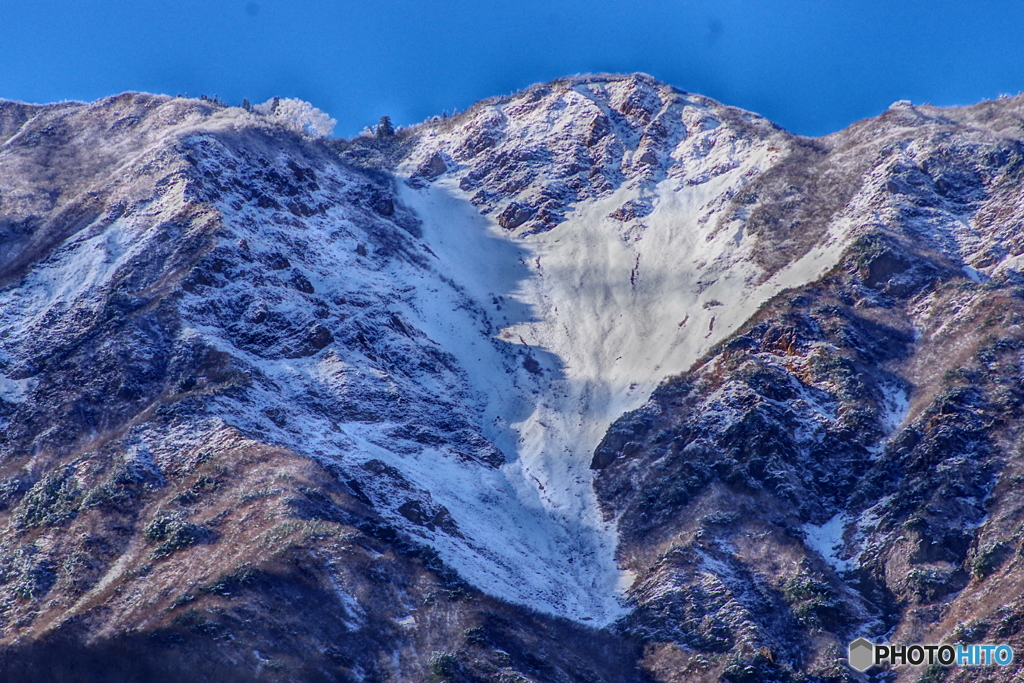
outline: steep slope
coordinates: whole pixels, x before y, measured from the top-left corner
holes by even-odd
[[[792,136],[761,118],[638,76],[582,76],[541,85],[381,139],[319,140],[300,105],[242,110],[207,101],[128,94],[91,104],[0,105],[0,627],[11,681],[79,673],[82,680],[111,679],[115,660],[158,680],[842,680],[841,648],[855,634],[940,638],[947,633],[1016,632],[1013,607],[992,614],[1015,591],[1017,312],[1021,102],[1015,98],[951,111],[897,104],[882,116],[817,141]]]
[[[560,528],[523,502],[498,467],[504,456],[479,433],[475,399],[454,356],[408,321],[434,322],[472,333],[486,324],[454,283],[429,262],[430,248],[418,239],[420,222],[396,202],[388,178],[344,168],[327,144],[305,137],[296,122],[188,100],[127,94],[91,105],[63,105],[23,111],[0,159],[15,180],[1,198],[10,235],[3,303],[3,546],[4,638],[6,642],[95,643],[68,666],[103,671],[102,653],[127,653],[158,676],[222,680],[226,677],[400,679],[424,675],[435,650],[444,652],[475,627],[475,643],[506,643],[496,668],[550,671],[592,666],[536,657],[544,646],[536,628],[550,628],[555,642],[580,630],[496,603],[465,582],[583,617],[587,608],[599,618],[613,587],[586,596],[586,576],[558,580],[557,569],[536,578],[536,566],[561,550]],[[38,675],[47,658],[14,649],[11,677]],[[118,147],[117,164],[76,163],[94,147]],[[617,677],[630,675],[614,664],[615,649],[592,655]],[[41,202],[53,165],[63,172],[47,203]],[[483,336],[469,342],[497,357],[497,348]],[[459,568],[465,580],[439,560],[438,551]],[[287,605],[309,603],[306,618]],[[461,505],[455,518],[444,502]],[[212,655],[216,666],[198,665]]]
[[[604,533],[595,560],[612,564],[605,554],[615,540],[596,512],[589,468],[591,455],[613,418],[640,405],[664,376],[689,367],[706,350],[730,334],[765,301],[784,288],[815,279],[832,267],[848,228],[840,214],[821,234],[806,235],[804,247],[785,267],[765,268],[756,255],[772,248],[756,235],[744,237],[743,221],[751,201],[743,189],[803,144],[760,118],[637,76],[628,78],[578,78],[536,87],[520,95],[480,104],[457,119],[425,125],[414,131],[396,171],[409,179],[402,200],[425,219],[424,233],[444,262],[459,263],[459,254],[472,253],[477,270],[463,278],[477,303],[495,323],[497,337],[530,354],[516,384],[530,393],[492,392],[488,422],[507,424],[518,438],[510,470],[522,481],[536,486],[545,509],[565,526],[582,524]],[[522,266],[513,287],[501,280],[506,274],[493,266],[494,241],[515,243]],[[483,224],[478,214],[495,217],[486,246],[475,246]],[[519,312],[525,304],[529,316],[511,317],[506,307],[510,292]]]
[[[137,377],[130,359],[109,360],[101,377],[81,362],[76,375],[45,373],[89,395],[92,415],[77,395],[64,399],[76,408],[49,404],[63,429],[84,432],[47,439],[18,415],[15,442],[67,452],[121,429],[155,398],[200,392],[205,397],[185,422],[194,435],[176,437],[176,449],[197,447],[222,425],[344,470],[343,478],[387,520],[430,545],[467,581],[490,594],[561,616],[606,623],[619,615],[613,534],[600,520],[590,486],[589,453],[615,415],[638,404],[666,370],[686,368],[700,347],[654,313],[666,288],[695,289],[697,274],[654,258],[689,242],[687,201],[705,209],[705,223],[715,216],[708,203],[760,169],[772,137],[786,137],[761,120],[754,125],[769,142],[747,142],[743,130],[685,144],[666,203],[648,213],[650,254],[640,268],[641,253],[610,226],[623,222],[619,215],[595,227],[588,214],[564,223],[571,251],[541,256],[543,241],[509,241],[457,195],[411,189],[393,198],[386,178],[348,172],[330,160],[330,152],[258,114],[156,99],[145,102],[155,113],[100,112],[99,120],[129,120],[151,132],[167,120],[184,122],[161,140],[132,136],[140,160],[116,169],[133,183],[131,190],[107,182],[102,207],[71,227],[59,209],[15,202],[11,216],[49,214],[24,254],[46,254],[10,292],[11,358],[7,381],[18,396],[59,396],[61,392],[32,384],[32,357],[58,363],[52,335],[82,353],[74,327],[90,334],[114,300],[121,316],[165,302],[175,322],[101,342],[119,356],[140,354],[152,377]],[[646,79],[613,80],[600,98],[635,117],[606,134],[608,177],[624,184],[612,167],[648,117],[634,99],[682,97]],[[711,130],[719,125],[704,109],[743,121],[750,118],[702,100],[694,114],[680,98],[655,125],[684,140],[686,117]],[[144,418],[131,433],[158,472],[167,466],[158,453],[178,425],[152,429]],[[63,118],[97,118],[93,109],[50,108],[22,127],[81,129]],[[31,132],[22,131],[8,141],[10,162],[23,182],[33,177],[22,165],[34,158]],[[709,253],[725,273],[749,260],[723,238]],[[597,199],[592,211],[605,212],[641,190],[634,184]],[[704,339],[707,345],[743,320],[743,308],[729,315]],[[89,184],[101,183],[111,169],[89,166],[75,172]],[[548,108],[584,85],[566,83],[539,104]],[[94,146],[97,133],[83,127],[66,147]],[[744,282],[702,287],[709,295],[731,296]],[[547,143],[527,111],[522,137]],[[772,278],[748,308],[789,282]],[[410,152],[406,168],[430,152],[426,138]],[[646,171],[634,178],[656,197],[656,180]],[[166,384],[176,368],[206,374]],[[656,343],[656,352],[634,359],[631,347]],[[675,304],[681,320],[692,303],[685,297]],[[718,178],[712,187],[684,193],[707,178]],[[615,322],[624,311],[638,317],[625,326]],[[111,395],[129,400],[96,410]],[[514,344],[528,336],[541,351]],[[554,276],[536,272],[544,267],[565,271]],[[608,258],[588,257],[606,246]]]
[[[861,635],[898,642],[1011,642],[1020,648],[1019,527],[1023,502],[1015,490],[1020,462],[1022,275],[1017,269],[1021,220],[1020,185],[1024,172],[1021,120],[1024,104],[1019,98],[954,111],[897,104],[888,113],[821,141],[841,152],[875,160],[876,191],[859,235],[835,270],[814,285],[793,289],[764,308],[733,338],[703,358],[693,370],[660,386],[649,403],[615,424],[594,456],[598,494],[606,513],[619,521],[621,560],[639,575],[630,592],[637,607],[627,619],[627,630],[646,640],[646,667],[664,680],[800,680],[801,673],[837,681],[853,673],[835,665],[848,642]],[[1017,667],[927,671],[926,680],[1012,680]],[[901,667],[895,680],[919,680],[922,667]]]

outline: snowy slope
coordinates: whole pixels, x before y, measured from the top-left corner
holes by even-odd
[[[423,243],[390,227],[383,239],[336,199],[354,182],[341,170],[323,166],[316,171],[318,188],[302,198],[308,206],[332,206],[321,215],[305,217],[301,237],[296,236],[286,211],[249,206],[237,209],[231,193],[218,200],[224,226],[232,235],[214,250],[230,254],[242,243],[253,254],[286,254],[291,267],[309,281],[307,291],[237,279],[213,296],[208,292],[186,301],[185,316],[201,341],[229,354],[255,381],[243,400],[223,400],[222,416],[249,432],[344,467],[383,513],[434,547],[463,578],[495,596],[573,618],[606,621],[618,615],[612,547],[594,538],[591,529],[566,525],[548,514],[533,487],[493,466],[502,458],[487,439],[514,455],[514,437],[506,425],[528,410],[537,388],[515,349],[493,340],[492,303],[471,297],[477,278],[487,277],[488,292],[511,292],[519,260],[516,247],[489,239],[478,216],[461,215],[470,228],[459,238],[476,242],[475,254],[445,250],[445,236],[435,239],[430,226],[449,217],[450,206],[416,207],[423,224]],[[268,353],[246,348],[225,324],[227,310],[254,296],[266,312],[294,322],[305,314],[307,330],[328,329],[335,342],[317,353]],[[211,149],[203,176],[216,176],[233,153]],[[320,302],[329,302],[321,321],[307,313]],[[278,167],[283,172],[291,158],[280,158]]]
[[[463,578],[491,595],[571,619],[607,623],[623,613],[622,590],[629,576],[615,565],[615,520],[603,518],[594,496],[591,458],[613,420],[642,405],[663,378],[685,371],[780,291],[816,280],[834,267],[845,246],[868,224],[900,218],[899,195],[890,188],[913,149],[862,167],[832,214],[767,230],[752,218],[770,200],[770,174],[781,176],[785,202],[793,159],[827,153],[751,114],[635,76],[571,78],[478,105],[465,114],[408,130],[400,142],[358,141],[399,157],[394,176],[341,163],[335,147],[310,137],[300,121],[169,98],[141,98],[142,113],[69,108],[83,119],[115,118],[135,127],[106,167],[80,169],[81,182],[46,210],[59,211],[99,192],[104,204],[80,222],[53,220],[52,244],[18,246],[29,271],[18,284],[0,291],[4,329],[0,394],[11,406],[40,399],[33,378],[54,340],[128,311],[163,305],[172,339],[138,337],[134,352],[170,369],[197,366],[206,374],[161,391],[196,399],[192,436],[170,435],[139,422],[133,433],[162,467],[171,467],[180,438],[199,445],[224,425],[323,462],[394,526],[434,549]],[[971,259],[992,240],[952,229],[927,235],[954,258]],[[32,178],[25,156],[4,156],[27,189]],[[42,211],[26,188],[10,216]],[[30,118],[12,141],[37,134]],[[107,109],[135,106],[130,99],[103,103]],[[120,135],[99,123],[95,135]],[[96,423],[91,438],[107,438]]]
[[[508,117],[503,144],[567,149],[579,133],[575,126],[611,109],[611,103],[579,94],[584,86],[574,82],[539,101],[531,112],[494,113],[522,107],[518,99],[482,108],[457,131],[428,132],[405,170],[411,179],[402,200],[424,219],[424,239],[495,327],[494,336],[511,347],[527,351],[540,367],[533,376],[519,368],[507,376],[478,369],[472,346],[453,351],[487,397],[488,434],[497,444],[509,428],[516,437],[514,459],[503,470],[525,501],[538,497],[551,518],[567,528],[588,528],[595,574],[615,574],[610,555],[615,543],[613,524],[601,518],[594,500],[590,459],[612,420],[644,403],[661,379],[685,370],[722,339],[727,338],[763,303],[783,289],[813,281],[833,267],[852,231],[842,220],[823,242],[777,273],[764,272],[752,257],[759,240],[723,219],[725,202],[777,159],[781,135],[761,141],[741,138],[731,131],[718,130],[714,137],[701,138],[717,106],[702,100],[698,113],[688,99],[661,89],[666,102],[660,122],[677,146],[664,152],[669,172],[621,174],[619,186],[597,196],[547,209],[564,217],[556,225],[508,230],[500,225],[501,206],[482,206],[489,220],[482,220],[464,178],[485,175],[488,160],[458,159],[460,147],[477,126],[493,128],[493,120]],[[619,79],[608,87],[641,90],[618,95],[620,101],[641,100],[659,90],[643,79]],[[426,185],[416,165],[444,153],[446,174]],[[625,128],[604,145],[625,148],[644,136]],[[647,205],[642,219],[623,220],[620,207]],[[575,558],[564,551],[544,561],[551,566]],[[684,120],[704,122],[688,135]],[[529,197],[534,188],[527,186],[518,198]],[[505,268],[495,256],[504,254]]]
[[[839,251],[828,241],[778,272],[767,272],[751,258],[758,242],[736,225],[730,198],[778,159],[789,138],[763,121],[695,96],[685,96],[643,78],[563,83],[539,98],[526,95],[479,109],[474,122],[437,134],[425,128],[401,169],[398,195],[386,183],[337,164],[326,148],[266,116],[229,109],[187,119],[140,154],[165,160],[146,167],[156,192],[123,215],[108,214],[58,244],[20,287],[5,290],[1,307],[29,339],[54,321],[101,315],[110,292],[141,269],[150,272],[148,287],[162,287],[179,273],[177,349],[193,358],[225,357],[240,383],[236,391],[209,396],[206,413],[248,434],[336,466],[393,523],[432,547],[466,580],[492,595],[573,619],[605,623],[622,615],[623,576],[615,565],[615,528],[598,513],[589,466],[594,449],[613,419],[643,403],[661,378],[684,370],[780,289],[815,279],[832,265]],[[466,177],[507,174],[522,187],[518,194],[497,193],[494,207],[466,188]],[[510,230],[499,218],[510,201],[540,201],[533,220]],[[187,269],[165,253],[167,235],[193,238]],[[458,153],[481,128],[501,136],[481,157]],[[420,168],[440,153],[445,171],[425,180]],[[147,432],[140,436],[157,453],[169,435]],[[22,396],[22,380],[4,378],[5,395]],[[589,165],[603,174],[598,182],[577,182]],[[556,150],[553,157],[522,150]]]
[[[1019,541],[1023,279],[1021,96],[954,110],[898,103],[880,116],[818,140],[789,135],[764,119],[638,76],[578,76],[545,84],[382,138],[322,139],[328,118],[297,101],[246,110],[209,101],[129,93],[90,104],[30,105],[0,101],[0,644],[106,640],[152,662],[230,660],[247,679],[291,669],[355,680],[418,680],[450,665],[468,679],[620,680],[754,676],[774,680],[833,677],[846,642],[857,635],[924,634],[935,643],[986,623],[1020,640]]]

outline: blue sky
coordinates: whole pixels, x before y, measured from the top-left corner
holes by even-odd
[[[1024,1],[730,0],[590,0],[491,2],[456,0],[160,0],[3,0],[0,15],[0,97],[27,101],[90,100],[127,90],[216,95],[235,105],[246,96],[256,104],[275,95],[307,99],[337,119],[336,135],[352,135],[387,112],[399,124],[413,123],[446,110],[463,109],[480,98],[512,92],[530,84],[574,73],[643,71],[681,88],[761,113],[794,132],[815,136],[837,130],[857,119],[878,114],[897,98],[943,105],[971,103],[1024,90]]]

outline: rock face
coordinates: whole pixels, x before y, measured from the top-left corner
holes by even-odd
[[[854,673],[844,662],[846,644],[860,636],[904,642],[1021,642],[1021,458],[1024,181],[1024,98],[952,109],[900,105],[819,140],[793,136],[759,117],[636,75],[565,78],[379,139],[324,140],[284,116],[180,98],[127,94],[90,104],[30,105],[0,102],[0,639],[6,680],[725,681],[1012,680],[1016,667]]]

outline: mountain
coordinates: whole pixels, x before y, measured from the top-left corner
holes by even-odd
[[[857,637],[912,643],[1022,642],[1021,555],[1024,253],[1024,96],[947,109],[904,103],[823,139],[794,136],[760,117],[637,75],[562,78],[382,137],[323,139],[320,113],[292,99],[244,109],[211,101],[129,93],[88,104],[0,104],[0,641],[5,681],[732,681],[1011,680],[1017,668],[919,668],[860,675],[845,665],[846,645]]]

